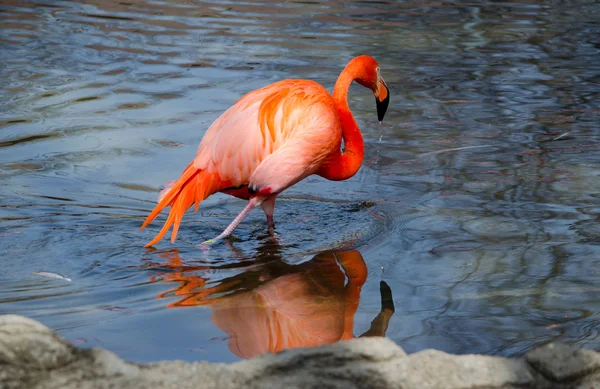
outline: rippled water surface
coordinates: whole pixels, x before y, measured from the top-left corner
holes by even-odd
[[[31,1],[4,0],[0,6],[0,151],[0,242],[0,313],[17,313],[38,319],[77,345],[105,347],[135,362],[168,359],[233,361],[269,350],[326,343],[363,335],[386,335],[410,352],[432,347],[450,352],[516,355],[551,340],[600,349],[600,6],[595,2],[392,2],[292,1],[279,3],[133,0]],[[160,184],[176,178],[189,161],[210,122],[246,92],[283,78],[311,78],[330,89],[349,58],[368,53],[378,60],[392,96],[384,124],[378,124],[372,93],[356,85],[350,89],[350,105],[366,139],[366,160],[358,175],[345,182],[332,182],[313,176],[283,193],[276,208],[277,240],[268,235],[263,213],[255,210],[236,231],[232,240],[204,253],[194,245],[219,233],[245,203],[221,194],[208,199],[197,214],[187,213],[175,245],[166,239],[151,250],[142,247],[159,229],[164,215],[143,232],[137,229],[154,204]],[[51,278],[35,272],[54,272],[70,279]]]

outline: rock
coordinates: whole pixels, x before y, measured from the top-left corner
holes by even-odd
[[[456,356],[435,350],[425,350],[411,355],[404,367],[406,383],[403,387],[414,388],[508,388],[534,387],[534,378],[527,366],[519,359],[473,355]]]
[[[73,352],[73,348],[55,333],[36,321],[19,316],[13,315],[0,316],[0,364],[33,369],[48,370],[60,367],[73,361],[74,357]]]
[[[591,376],[595,373],[600,373],[600,354],[593,351],[582,349],[576,349],[566,345],[560,344],[549,344],[529,352],[526,356],[526,360],[540,373],[551,382],[561,383],[578,381],[587,376]],[[598,377],[598,384],[600,384],[600,377]]]
[[[280,388],[292,389],[327,388],[387,388],[410,389],[445,388],[452,389],[485,388],[489,389],[530,388],[555,388],[600,389],[600,355],[594,351],[578,349],[563,345],[549,345],[528,353],[524,358],[508,358],[472,355],[454,356],[437,350],[428,350],[408,355],[392,341],[384,338],[362,338],[313,348],[286,350],[275,355],[267,354],[233,364],[191,363],[172,361],[143,365],[123,361],[111,352],[99,348],[81,349],[74,347],[48,328],[30,319],[14,315],[0,316],[0,389],[108,389],[175,388],[179,389]]]

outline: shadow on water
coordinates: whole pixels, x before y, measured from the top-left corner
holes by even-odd
[[[262,335],[242,340],[238,356],[264,349],[267,341],[287,334],[265,328],[267,318],[279,320],[304,342],[321,335],[326,341],[368,332],[375,327],[410,353],[430,347],[450,352],[515,356],[543,343],[559,341],[591,348],[600,348],[600,119],[600,38],[598,1],[522,2],[356,1],[227,1],[147,0],[103,1],[3,0],[0,5],[0,249],[0,313],[17,313],[38,319],[81,347],[102,346],[128,359],[143,362],[167,359],[238,361],[225,341],[241,331],[242,315]],[[244,203],[221,195],[209,197],[196,214],[186,213],[175,245],[165,239],[151,252],[142,248],[160,228],[164,214],[142,232],[137,229],[154,205],[159,186],[177,177],[193,156],[208,125],[246,92],[284,78],[310,78],[331,89],[344,64],[354,56],[367,53],[377,58],[390,89],[391,103],[383,124],[378,124],[372,94],[357,86],[350,89],[349,104],[365,137],[365,162],[356,176],[341,183],[310,177],[283,193],[276,212],[278,246],[268,240],[263,214],[253,212],[234,233],[236,252],[223,244],[201,254],[194,245],[217,235],[242,208]],[[394,291],[395,319],[389,320],[390,310],[381,310],[381,279]],[[340,262],[363,263],[371,276],[359,279]],[[313,312],[322,327],[291,328],[317,324],[302,319]],[[361,283],[360,302],[348,287]],[[166,309],[173,304],[195,306],[182,309]],[[66,278],[43,277],[50,272]]]
[[[367,278],[367,267],[359,251],[329,251],[318,254],[308,261],[297,264],[288,264],[279,251],[277,243],[270,240],[268,244],[262,245],[254,262],[243,267],[238,264],[223,267],[229,271],[234,270],[236,275],[221,277],[220,267],[186,266],[176,249],[162,254],[167,262],[153,269],[160,274],[153,275],[151,279],[180,284],[175,288],[162,293],[156,297],[174,300],[166,306],[172,308],[206,306],[211,308],[211,322],[228,336],[228,347],[237,357],[248,358],[267,352],[276,352],[290,348],[315,346],[354,338],[354,317],[359,305],[361,289]],[[389,321],[394,312],[394,306],[391,289],[384,281],[380,281],[381,310],[373,320],[369,329],[360,336],[385,336]]]

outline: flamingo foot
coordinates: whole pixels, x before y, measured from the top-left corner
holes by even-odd
[[[204,241],[199,245],[205,245],[209,246],[214,244],[218,242],[220,239],[215,238]]]
[[[196,247],[205,252],[211,250],[211,245],[215,243],[216,243],[216,241],[212,239],[207,240],[197,245],[196,246]]]

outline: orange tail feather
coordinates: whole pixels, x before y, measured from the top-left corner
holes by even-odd
[[[173,226],[171,241],[175,241],[177,234],[183,215],[194,202],[196,211],[200,202],[212,194],[217,192],[221,189],[222,183],[219,177],[216,173],[210,173],[195,168],[192,162],[184,171],[179,179],[173,183],[166,193],[162,194],[160,199],[157,205],[145,220],[140,229],[144,229],[166,207],[171,206],[168,217],[161,230],[154,239],[148,243],[143,247],[149,247],[159,242],[171,227]]]

